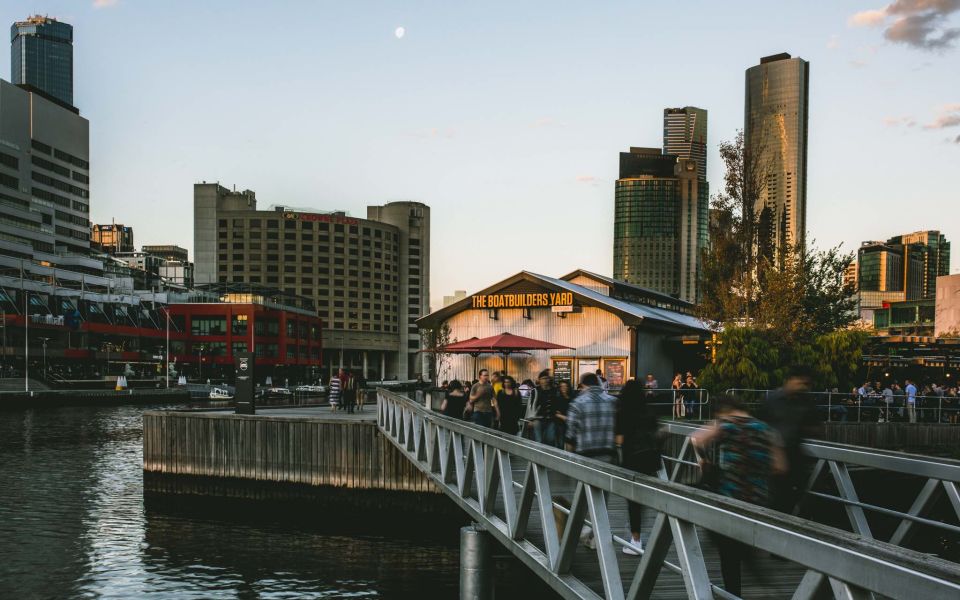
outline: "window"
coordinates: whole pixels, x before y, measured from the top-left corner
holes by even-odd
[[[243,353],[247,352],[247,347],[248,347],[246,342],[232,342],[232,354],[235,355],[239,353]]]
[[[224,335],[226,331],[226,318],[223,316],[195,316],[191,318],[191,334],[195,336],[201,336]]]
[[[257,358],[276,358],[278,355],[278,345],[275,343],[257,343],[255,347],[256,349],[255,353]]]
[[[279,335],[279,322],[275,319],[259,319],[255,321],[255,335],[262,335],[275,336]]]
[[[248,315],[244,314],[232,315],[231,330],[233,335],[245,335],[248,330]]]

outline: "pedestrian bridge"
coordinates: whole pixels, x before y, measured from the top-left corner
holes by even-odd
[[[668,431],[677,437],[676,454],[666,457],[658,479],[440,415],[403,396],[380,389],[376,425],[390,442],[493,538],[564,598],[738,598],[723,590],[713,536],[723,535],[758,549],[756,560],[744,569],[743,597],[808,599],[828,597],[851,599],[878,597],[919,599],[960,598],[960,565],[903,547],[919,525],[958,534],[960,527],[927,516],[939,496],[945,498],[960,518],[960,463],[828,443],[807,443],[804,450],[816,461],[810,485],[825,477],[835,484],[836,494],[810,490],[806,497],[842,504],[852,528],[848,531],[723,497],[678,482],[694,466],[687,437],[695,428],[682,424],[668,423]],[[861,502],[849,471],[864,467],[924,478],[925,482],[908,511]],[[641,557],[621,553],[627,537],[626,501],[641,503],[656,516],[644,524],[644,551]],[[899,525],[885,542],[874,538],[868,513],[897,518]],[[578,540],[582,525],[590,525],[596,533],[596,550],[589,550]]]

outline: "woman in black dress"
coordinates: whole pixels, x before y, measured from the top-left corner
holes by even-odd
[[[519,422],[523,414],[523,407],[520,394],[515,381],[512,377],[507,376],[502,381],[503,387],[498,393],[496,397],[496,402],[499,409],[500,419],[500,430],[511,435],[517,435],[519,428]]]

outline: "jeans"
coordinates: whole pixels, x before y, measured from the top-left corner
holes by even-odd
[[[544,422],[543,431],[543,437],[542,442],[548,445],[560,448],[563,448],[565,428],[564,424],[551,420]]]
[[[493,411],[483,412],[479,412],[475,411],[471,413],[471,420],[474,424],[486,427],[492,427],[493,421]]]

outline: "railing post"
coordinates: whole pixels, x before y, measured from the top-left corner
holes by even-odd
[[[494,567],[492,557],[492,551],[493,541],[489,533],[483,530],[477,523],[460,529],[460,592],[459,599],[464,600],[493,600],[494,594]]]
[[[828,398],[827,409],[828,407],[827,416],[827,422],[830,422],[832,418],[832,392],[828,392]]]

